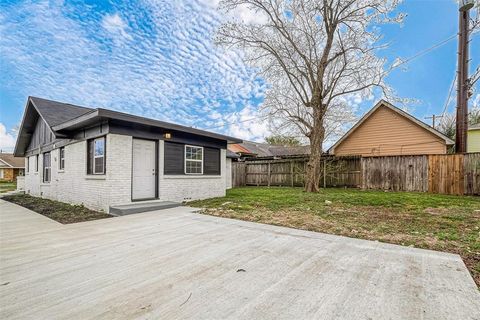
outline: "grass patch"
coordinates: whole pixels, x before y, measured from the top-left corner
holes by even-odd
[[[1,199],[14,203],[38,213],[63,224],[75,223],[80,222],[108,218],[113,217],[105,213],[92,210],[87,208],[82,205],[74,205],[47,199],[45,199],[24,194],[17,194],[15,195],[10,195],[2,197]]]
[[[365,239],[454,253],[459,254],[464,261],[478,286],[480,287],[480,197],[456,196],[421,193],[368,191],[356,189],[323,189],[318,193],[305,193],[301,188],[269,187],[245,187],[228,190],[226,197],[190,202],[192,206],[204,208],[203,213],[218,216],[270,224]],[[326,204],[326,199],[332,204]]]
[[[11,191],[15,191],[16,189],[16,182],[2,181],[0,183],[0,193],[5,193]]]

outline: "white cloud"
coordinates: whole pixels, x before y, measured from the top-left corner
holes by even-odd
[[[2,123],[0,123],[0,149],[4,152],[12,152],[15,146],[16,140],[16,133],[14,132],[7,132],[6,126]]]
[[[247,24],[262,24],[266,22],[267,20],[266,16],[255,11],[248,7],[248,6],[244,4],[238,6],[233,13],[235,17]]]
[[[22,95],[22,103],[28,95],[33,95],[93,107],[103,107],[200,128],[205,128],[222,123],[222,117],[240,112],[245,105],[251,104],[252,97],[258,101],[264,91],[264,84],[258,80],[255,72],[244,65],[240,52],[225,51],[215,46],[211,38],[223,18],[215,8],[196,1],[160,2],[154,0],[132,1],[112,2],[111,15],[86,9],[65,1],[64,7],[52,5],[47,1],[20,3],[12,6],[8,11],[0,12],[0,49],[3,61],[7,61],[13,66],[9,72],[0,73],[0,85],[15,87],[15,94]],[[227,125],[213,131],[234,135],[235,131]],[[28,19],[24,18],[25,12],[29,13]]]
[[[105,29],[114,36],[118,36],[119,35],[124,38],[130,40],[132,40],[132,36],[127,33],[126,28],[127,30],[127,25],[123,20],[118,13],[116,13],[111,15],[109,14],[105,15],[102,20],[102,27]]]
[[[263,116],[261,116],[258,110],[251,106],[247,106],[240,111],[240,112],[232,114],[227,117],[228,129],[232,135],[241,139],[256,141],[261,142],[267,137],[271,135],[267,119]]]

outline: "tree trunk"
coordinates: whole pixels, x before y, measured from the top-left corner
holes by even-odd
[[[321,165],[322,145],[324,137],[324,130],[322,121],[317,121],[316,125],[312,129],[310,137],[310,157],[307,165],[305,177],[305,192],[319,192],[319,187],[321,175]]]

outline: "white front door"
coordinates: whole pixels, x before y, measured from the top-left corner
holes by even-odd
[[[133,139],[133,158],[132,189],[132,199],[134,200],[155,198],[156,194],[156,143],[152,141],[137,139]]]

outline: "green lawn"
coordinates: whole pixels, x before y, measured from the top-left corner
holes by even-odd
[[[230,189],[225,197],[192,202],[191,205],[204,208],[203,213],[212,215],[296,228],[405,245],[460,254],[479,287],[480,285],[480,197],[453,196],[422,193],[367,191],[355,189],[322,189],[318,194],[306,193],[300,188],[272,187],[246,187]]]
[[[0,193],[5,193],[7,192],[16,190],[16,182],[11,182],[1,181],[0,184]]]

